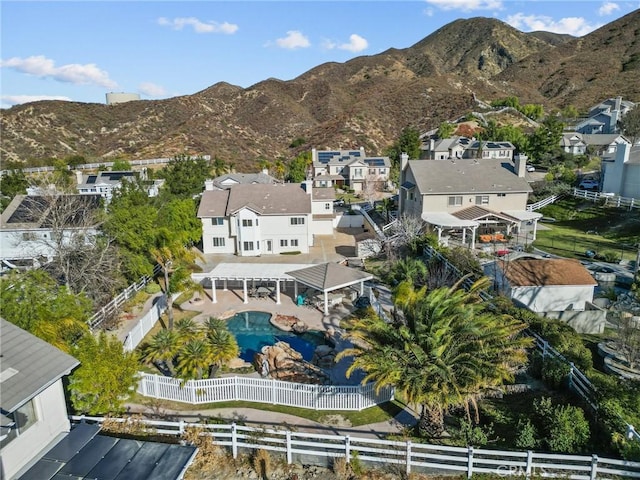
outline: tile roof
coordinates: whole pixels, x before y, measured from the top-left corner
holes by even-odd
[[[326,263],[314,265],[306,268],[285,272],[289,275],[299,281],[320,291],[331,290],[368,280],[373,278],[373,275],[367,273],[334,263]]]
[[[518,176],[515,172],[513,163],[509,160],[503,159],[456,159],[455,161],[445,160],[409,160],[408,166],[411,170],[422,195],[450,194],[514,193],[527,193],[533,191],[526,179]]]
[[[280,183],[277,179],[263,172],[257,173],[230,173],[222,175],[213,179],[213,183],[217,188],[224,189],[230,188],[230,186],[237,184],[273,184]]]
[[[314,187],[313,190],[313,200],[333,200],[336,198],[335,193],[335,189],[328,187]]]
[[[508,261],[500,261],[500,266],[512,287],[525,286],[594,286],[598,284],[586,268],[577,260],[573,259],[531,259],[527,258]]]
[[[286,184],[240,184],[231,186],[228,190],[212,191],[207,190],[203,193],[197,216],[201,218],[232,215],[239,210],[246,207],[261,215],[280,215],[307,214],[311,213],[311,196],[307,194],[300,184],[288,183]]]
[[[519,222],[520,220],[508,214],[496,212],[486,208],[480,206],[474,205],[452,213],[456,217],[465,220],[477,220],[489,216],[494,216],[513,222]]]
[[[0,366],[2,374],[2,381],[0,385],[0,406],[4,411],[11,412],[38,394],[79,365],[79,361],[28,332],[5,320],[0,318],[0,348],[2,359]]]

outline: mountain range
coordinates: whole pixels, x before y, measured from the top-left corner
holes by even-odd
[[[479,103],[516,95],[522,103],[541,103],[547,111],[572,105],[583,111],[604,99],[617,96],[636,102],[640,101],[640,9],[581,37],[541,32],[524,33],[496,19],[482,17],[453,21],[407,49],[390,49],[376,55],[357,57],[345,63],[324,63],[291,80],[267,79],[246,89],[222,82],[194,94],[161,100],[135,101],[113,105],[59,101],[38,101],[0,110],[0,152],[3,161],[81,155],[89,160],[121,158],[126,159],[169,157],[181,153],[210,155],[234,164],[239,171],[255,170],[257,159],[291,158],[303,150],[365,147],[368,154],[382,154],[407,125],[425,132],[477,108]]]

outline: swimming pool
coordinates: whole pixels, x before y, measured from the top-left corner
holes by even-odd
[[[319,331],[308,331],[302,335],[283,331],[273,326],[269,320],[272,314],[258,311],[239,312],[227,321],[227,327],[235,336],[241,352],[239,357],[248,362],[252,362],[255,354],[261,351],[262,346],[273,345],[279,341],[287,342],[291,347],[301,354],[304,359],[308,361],[312,360],[316,346],[325,344],[324,333]]]

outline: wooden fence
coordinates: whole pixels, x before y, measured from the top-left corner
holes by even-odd
[[[382,388],[377,394],[372,384],[364,386],[333,386],[302,384],[271,379],[241,377],[237,376],[188,381],[154,374],[140,373],[140,380],[137,391],[143,396],[194,404],[199,404],[229,401],[246,401],[281,405],[318,410],[361,410],[394,400],[394,389],[390,387]]]
[[[161,269],[160,265],[156,265],[151,276],[146,275],[142,277],[135,283],[130,285],[113,299],[94,314],[87,322],[91,330],[94,330],[100,327],[103,322],[109,317],[118,313],[121,306],[154,279],[153,278]]]
[[[412,472],[422,472],[434,474],[465,474],[469,479],[475,474],[490,473],[502,476],[553,477],[581,480],[624,478],[640,478],[640,462],[603,458],[596,455],[569,455],[542,453],[530,451],[508,451],[435,445],[402,441],[396,441],[337,434],[325,434],[250,427],[234,424],[196,424],[181,422],[142,420],[137,425],[153,434],[181,436],[187,427],[197,427],[216,444],[225,448],[236,458],[240,454],[262,449],[286,460],[287,464],[299,463],[324,466],[331,466],[334,459],[343,458],[348,462],[356,460],[367,467],[396,466],[399,477]],[[71,416],[72,422],[102,422],[105,418],[97,417]],[[115,419],[122,422],[130,422],[130,419]]]

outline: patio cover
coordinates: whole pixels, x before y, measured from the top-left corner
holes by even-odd
[[[361,294],[363,290],[363,285],[365,281],[373,279],[373,275],[368,273],[357,270],[335,263],[326,263],[309,266],[301,269],[296,269],[286,272],[298,282],[323,292],[324,298],[324,314],[328,315],[328,292],[360,283]]]
[[[244,299],[244,304],[248,303],[248,294],[247,281],[271,281],[275,282],[276,288],[276,303],[280,305],[280,281],[292,281],[295,279],[285,272],[291,269],[299,269],[309,266],[306,264],[279,264],[235,263],[220,263],[207,273],[193,273],[191,277],[194,281],[199,282],[205,279],[210,279],[212,286],[212,302],[217,304],[216,291],[216,280],[220,280],[224,281],[224,290],[226,290],[226,282],[229,280],[236,280],[243,281]]]
[[[480,224],[474,220],[464,219],[445,212],[434,212],[432,213],[423,213],[422,218],[424,221],[436,227],[438,234],[438,241],[440,244],[443,228],[461,228],[463,231],[463,242],[466,242],[466,234],[468,227],[471,231],[471,248],[475,248],[475,230]]]

